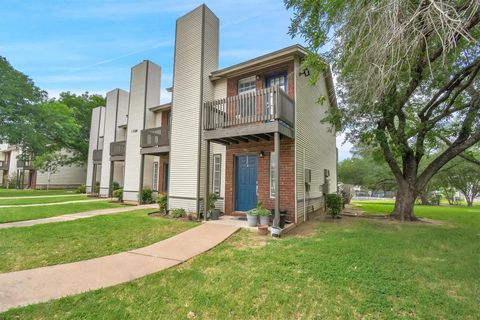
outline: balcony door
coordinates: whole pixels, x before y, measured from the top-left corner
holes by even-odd
[[[266,77],[265,82],[266,89],[267,88],[271,88],[269,87],[277,86],[284,91],[287,92],[287,75],[286,71],[281,73],[277,73]],[[273,94],[269,94],[271,95],[267,95],[266,100],[267,100],[265,104],[265,113],[271,116],[274,116],[274,112],[272,104],[273,98]]]

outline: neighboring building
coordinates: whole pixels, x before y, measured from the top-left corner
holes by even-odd
[[[76,188],[84,183],[86,175],[86,168],[81,166],[69,166],[61,167],[55,172],[43,172],[35,169],[31,160],[23,160],[21,154],[21,150],[16,146],[5,144],[0,144],[0,170],[2,170],[2,177],[1,186],[5,188],[10,187],[22,189],[26,188],[31,189],[43,189],[50,188],[54,189],[65,188]]]
[[[290,220],[299,223],[307,219],[307,213],[324,208],[324,194],[337,191],[336,171],[337,155],[335,133],[331,126],[322,122],[329,107],[336,107],[332,76],[328,71],[315,87],[309,84],[309,72],[300,65],[307,51],[297,44],[224,69],[218,69],[219,47],[219,20],[207,6],[203,5],[177,20],[171,104],[160,105],[160,67],[146,60],[133,68],[129,100],[126,91],[120,100],[113,94],[107,95],[107,108],[97,108],[92,117],[87,191],[99,181],[102,195],[110,195],[112,182],[117,180],[124,188],[124,200],[139,203],[143,187],[168,193],[169,208],[183,208],[192,212],[202,212],[205,197],[212,191],[221,196],[216,206],[227,214],[239,214],[255,207],[258,200],[262,202],[268,209],[285,209]],[[119,157],[113,153],[116,142],[124,144],[123,154]],[[121,139],[112,138],[112,132],[121,130]],[[112,162],[125,161],[120,165],[112,171]],[[325,102],[320,105],[316,102],[320,96],[325,96]],[[114,174],[124,169],[123,177]],[[128,119],[124,122],[118,123],[118,119]],[[119,101],[124,101],[121,108]]]

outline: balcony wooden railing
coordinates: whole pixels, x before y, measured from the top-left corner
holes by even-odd
[[[17,168],[22,169],[27,169],[25,170],[31,169],[33,168],[33,164],[31,160],[17,160]]]
[[[8,161],[2,160],[0,160],[0,170],[8,170],[9,165]]]
[[[154,147],[167,146],[169,145],[169,127],[157,127],[155,128],[145,129],[141,131],[141,147],[144,148]]]
[[[110,145],[110,156],[125,156],[126,145],[126,141],[119,141],[117,142],[112,142]]]
[[[204,130],[211,130],[254,123],[273,121],[281,121],[291,127],[294,125],[294,101],[281,89],[277,86],[272,87],[255,91],[212,101],[205,102],[204,106],[203,123]]]
[[[95,149],[97,150],[93,150],[93,155],[92,157],[93,161],[102,161],[102,157],[103,151],[102,149]]]

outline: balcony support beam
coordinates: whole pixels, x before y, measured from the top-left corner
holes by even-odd
[[[275,168],[274,172],[275,180],[275,214],[273,224],[274,226],[279,227],[280,217],[280,183],[279,178],[280,150],[280,133],[275,131],[274,136],[274,141],[275,163]]]
[[[210,171],[210,141],[206,139],[206,158],[205,162],[206,167],[205,182],[204,180],[205,185],[204,187],[205,191],[204,198],[204,207],[203,209],[204,217],[203,217],[205,221],[207,220],[207,216],[209,208],[209,191]]]

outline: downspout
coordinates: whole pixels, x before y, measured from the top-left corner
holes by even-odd
[[[305,158],[306,154],[305,147],[303,149],[303,186],[303,197],[304,217],[304,222],[306,222],[306,214],[307,216],[306,207],[306,191],[305,174],[305,162],[306,164]]]

